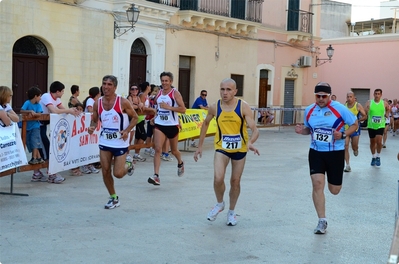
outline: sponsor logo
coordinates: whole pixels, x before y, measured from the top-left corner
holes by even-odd
[[[332,135],[332,131],[331,129],[317,128],[313,131],[316,133],[331,135]]]
[[[54,154],[55,157],[58,162],[63,162],[66,158],[68,154],[70,147],[69,145],[70,131],[71,130],[69,124],[66,119],[62,118],[57,122],[53,131],[52,132],[52,136],[51,138],[52,142],[52,147]]]

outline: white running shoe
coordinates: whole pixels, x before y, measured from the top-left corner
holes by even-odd
[[[90,165],[87,165],[87,168],[92,172],[90,173],[95,173],[95,174],[99,173],[99,170],[95,168],[92,164],[88,164]]]
[[[134,161],[138,161],[142,162],[146,161],[146,158],[144,158],[138,154],[134,154],[133,159]]]
[[[327,221],[325,220],[319,220],[318,224],[315,230],[314,231],[315,234],[325,234],[326,232],[327,225]]]
[[[217,203],[208,214],[207,219],[210,221],[215,221],[217,217],[218,214],[224,210],[225,204],[224,202],[223,202],[221,207],[217,206],[219,205]]]
[[[232,214],[228,213],[227,218],[227,223],[225,223],[229,226],[235,226],[237,224],[236,215],[235,213]]]

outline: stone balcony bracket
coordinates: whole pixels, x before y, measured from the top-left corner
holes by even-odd
[[[188,10],[178,11],[178,22],[180,26],[211,30],[219,32],[228,32],[233,34],[246,35],[257,32],[257,29],[260,24],[255,22],[227,17],[217,15],[194,11]]]
[[[289,31],[289,34],[287,36],[287,41],[291,43],[299,43],[305,41],[309,41],[311,39],[311,35],[312,34],[303,32],[297,31]]]

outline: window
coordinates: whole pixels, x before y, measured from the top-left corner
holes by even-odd
[[[244,80],[244,75],[231,74],[231,79],[233,79],[236,83],[236,87],[238,91],[237,92],[236,96],[243,96],[243,92],[244,86],[243,88]]]

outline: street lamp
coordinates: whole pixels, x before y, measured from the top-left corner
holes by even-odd
[[[330,44],[329,47],[326,49],[327,53],[328,59],[320,59],[317,55],[316,58],[316,67],[324,64],[327,62],[330,62],[330,64],[332,60],[331,59],[334,53],[334,50]]]
[[[134,32],[134,26],[138,20],[140,11],[139,10],[136,6],[135,8],[135,4],[133,4],[126,10],[127,18],[128,22],[131,23],[131,26],[119,26],[115,20],[114,23],[114,39],[121,36],[130,30],[133,32]],[[122,27],[124,29],[122,33],[121,32]]]

